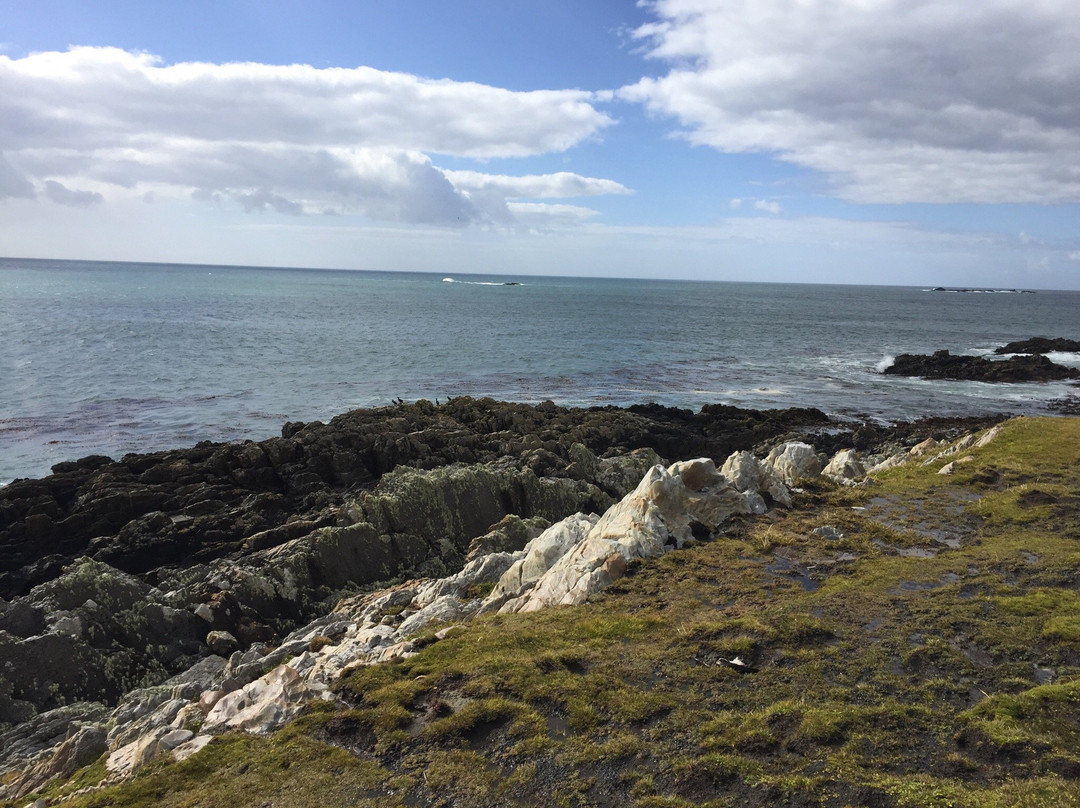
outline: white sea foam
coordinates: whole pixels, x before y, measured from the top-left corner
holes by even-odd
[[[1080,367],[1080,353],[1074,352],[1050,352],[1044,355],[1049,359],[1057,364]]]
[[[517,285],[524,285],[519,283],[499,282],[469,281],[460,281],[450,277],[444,277],[441,282],[447,283],[451,283],[463,285],[498,286]]]
[[[886,354],[883,358],[876,363],[875,368],[878,373],[884,373],[885,370],[893,365],[896,357],[890,354]]]

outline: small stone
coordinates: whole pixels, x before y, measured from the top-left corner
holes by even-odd
[[[176,729],[161,736],[158,741],[160,747],[162,751],[170,751],[183,744],[189,741],[194,737],[194,733],[189,730],[180,729]]]
[[[238,649],[239,644],[235,637],[230,633],[226,631],[210,631],[206,638],[206,644],[214,654],[221,656],[226,656],[232,653]]]
[[[916,457],[924,455],[937,448],[941,445],[938,441],[931,437],[913,446],[909,451],[910,456]]]
[[[205,691],[200,695],[198,705],[204,714],[208,714],[210,711],[222,697],[226,695],[225,690],[216,689]]]
[[[171,753],[174,759],[179,762],[184,760],[200,751],[212,741],[214,736],[208,735],[199,735],[186,742],[174,748]]]
[[[834,526],[822,526],[812,530],[811,534],[829,541],[838,541],[844,538],[845,534],[839,529]]]

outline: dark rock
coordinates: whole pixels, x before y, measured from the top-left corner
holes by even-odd
[[[995,349],[994,354],[1043,354],[1053,352],[1080,352],[1080,341],[1061,338],[1034,337],[1026,340],[1011,342]]]
[[[227,657],[239,648],[239,644],[236,638],[230,633],[226,631],[212,631],[207,634],[206,642],[211,652],[219,656]]]
[[[990,382],[1026,382],[1049,381],[1080,378],[1080,369],[1059,365],[1040,355],[1019,355],[1003,360],[992,360],[982,357],[954,355],[942,349],[930,356],[906,354],[898,355],[893,365],[883,371],[888,375],[918,376],[929,379],[948,379]]]
[[[530,540],[540,535],[552,523],[542,517],[533,517],[525,520],[515,514],[509,514],[496,524],[491,526],[488,532],[475,538],[470,542],[467,552],[466,561],[496,552],[512,552],[523,549]]]
[[[351,411],[324,423],[287,423],[280,438],[236,444],[201,443],[189,449],[125,456],[120,463],[99,455],[57,465],[53,475],[43,480],[20,480],[0,490],[0,596],[11,597],[59,574],[62,563],[28,568],[46,556],[58,556],[64,563],[86,553],[123,571],[143,574],[164,564],[188,564],[261,549],[298,537],[299,528],[284,526],[290,517],[313,521],[318,528],[332,523],[334,518],[316,514],[341,505],[349,491],[373,486],[383,475],[402,465],[428,470],[456,463],[486,463],[501,457],[523,457],[538,477],[581,472],[581,455],[570,457],[576,443],[597,457],[648,447],[668,458],[708,455],[716,459],[797,426],[828,422],[818,410],[753,411],[721,406],[707,407],[698,413],[650,404],[628,410],[615,408],[566,409],[549,402],[534,406],[465,397],[437,406],[425,401],[381,409]]]

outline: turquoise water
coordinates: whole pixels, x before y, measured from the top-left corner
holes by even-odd
[[[816,406],[834,414],[865,415],[891,420],[927,414],[1043,411],[1048,400],[1078,392],[1072,385],[993,385],[886,378],[877,369],[892,354],[944,349],[981,354],[1004,342],[1036,335],[1080,337],[1080,293],[951,294],[906,288],[461,276],[448,283],[439,275],[0,259],[0,480],[46,474],[51,464],[94,452],[117,456],[214,440],[269,437],[287,420],[325,419],[350,408],[467,394],[533,402],[548,398],[567,405],[659,403],[696,408],[715,401],[749,407]],[[1080,355],[1054,358],[1080,366]]]

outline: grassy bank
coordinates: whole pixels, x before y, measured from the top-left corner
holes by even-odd
[[[744,805],[1037,806],[1080,804],[1080,419],[1024,419],[1008,422],[999,438],[946,476],[936,473],[948,460],[887,471],[873,485],[846,490],[823,482],[800,494],[795,508],[735,524],[724,534],[642,566],[584,607],[479,619],[410,659],[360,670],[338,684],[348,708],[323,702],[283,731],[267,738],[225,735],[187,762],[153,764],[131,781],[64,800],[69,806],[639,806],[643,808]],[[101,763],[43,796],[54,799],[101,777]],[[738,656],[747,666],[725,664]]]

